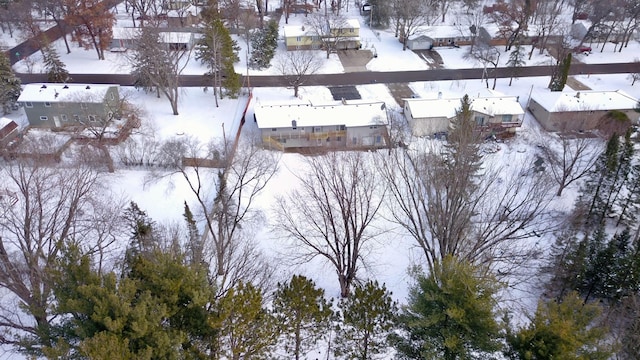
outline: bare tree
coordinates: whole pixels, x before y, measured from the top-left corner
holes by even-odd
[[[400,38],[403,45],[403,50],[407,50],[407,43],[409,38],[422,30],[422,27],[429,25],[431,23],[425,3],[423,0],[393,0],[392,14],[395,24],[395,36]]]
[[[109,241],[110,226],[105,226],[109,219],[118,218],[116,213],[102,218],[102,201],[96,197],[102,192],[97,191],[102,178],[83,158],[62,167],[37,158],[33,160],[21,159],[2,164],[0,171],[3,180],[0,199],[0,287],[12,295],[5,297],[0,305],[0,343],[14,345],[34,351],[38,351],[31,342],[46,346],[51,344],[50,332],[51,314],[51,271],[64,243],[74,239],[83,239],[82,246],[102,248],[103,255]],[[92,221],[101,221],[100,230],[92,232],[98,226]],[[43,138],[37,146],[44,146],[47,139]],[[36,154],[38,149],[30,149]]]
[[[547,42],[550,36],[558,35],[558,29],[564,20],[562,14],[567,2],[563,0],[550,0],[546,1],[540,1],[534,4],[535,6],[532,22],[536,25],[535,41],[532,46],[529,56],[530,60],[537,44],[541,55],[547,46]]]
[[[510,50],[514,43],[520,39],[524,33],[528,30],[529,20],[534,10],[533,5],[534,2],[530,0],[515,0],[507,2],[501,0],[493,6],[494,11],[490,14],[494,21],[499,27],[499,32],[507,41],[505,51]]]
[[[413,237],[424,254],[429,271],[446,256],[451,255],[477,264],[518,263],[526,259],[532,249],[514,245],[516,241],[527,239],[550,228],[547,220],[542,217],[549,201],[548,182],[539,178],[541,173],[527,172],[527,176],[520,176],[521,169],[501,169],[482,159],[479,144],[481,138],[471,117],[470,100],[465,96],[447,144],[433,143],[424,149],[397,148],[381,158],[379,167],[386,180],[386,185],[392,196],[392,201],[388,202],[392,220],[402,227]]]
[[[75,27],[72,37],[81,46],[87,49],[93,47],[96,51],[99,59],[104,61],[104,52],[108,47],[112,38],[112,29],[115,22],[115,16],[110,10],[106,2],[94,0],[64,0],[67,11],[65,15],[65,21]]]
[[[326,15],[317,12],[312,14],[306,19],[305,23],[309,28],[309,34],[315,37],[319,40],[321,48],[325,50],[327,59],[329,59],[331,53],[338,50],[338,45],[350,36],[350,34],[344,30],[348,28],[347,19],[343,16],[331,13]]]
[[[316,73],[322,66],[322,61],[316,54],[316,52],[308,50],[302,50],[298,51],[288,51],[284,53],[276,55],[274,66],[287,80],[294,90],[294,96],[297,97],[299,88],[304,84],[308,76]]]
[[[376,234],[371,229],[382,203],[384,194],[379,187],[379,177],[366,153],[358,152],[331,152],[324,155],[305,158],[307,167],[302,174],[296,174],[299,188],[278,199],[275,206],[277,230],[292,239],[299,261],[308,261],[317,257],[329,263],[336,272],[342,297],[348,297],[352,285],[358,278],[358,270],[365,262],[366,255]]]
[[[132,64],[132,74],[135,78],[135,83],[136,87],[141,87],[147,91],[155,90],[159,98],[161,93],[169,100],[172,109],[173,115],[178,115],[178,105],[180,90],[180,76],[188,63],[191,51],[182,49],[170,49],[168,44],[163,44],[156,29],[148,28],[143,28],[139,37],[137,50],[129,59]]]
[[[478,62],[483,65],[483,78],[486,83],[486,87],[489,88],[489,76],[487,68],[490,64],[493,68],[493,72],[494,76],[492,89],[495,89],[497,81],[497,75],[496,70],[499,64],[500,52],[498,49],[492,46],[485,42],[479,40],[476,46],[472,47],[467,54],[464,55],[465,58],[476,60]]]
[[[547,164],[552,178],[558,184],[557,196],[561,196],[563,191],[566,187],[588,175],[603,149],[603,145],[601,139],[593,139],[582,136],[573,136],[567,133],[566,134],[558,133],[540,142],[546,144],[541,147],[541,151],[546,164]]]
[[[232,141],[204,144],[193,138],[181,138],[167,141],[161,147],[159,157],[162,164],[172,170],[163,176],[178,175],[185,180],[196,200],[197,205],[205,231],[203,235],[201,248],[210,249],[208,258],[204,259],[212,266],[219,288],[219,292],[223,292],[234,286],[237,281],[244,279],[256,284],[268,277],[271,266],[261,259],[259,251],[254,243],[251,231],[262,220],[262,214],[254,207],[256,198],[264,189],[277,170],[278,154],[261,149],[253,139],[242,138],[237,145]],[[153,178],[159,178],[156,173]]]

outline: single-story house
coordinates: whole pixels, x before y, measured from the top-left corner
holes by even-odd
[[[267,104],[258,102],[254,108],[254,118],[261,133],[263,143],[266,148],[282,150],[326,149],[365,148],[378,148],[388,146],[388,133],[387,128],[388,122],[385,103],[380,101],[354,100],[344,100],[325,104],[302,103],[286,104]]]
[[[112,38],[111,42],[110,51],[115,52],[122,52],[126,51],[130,49],[135,49],[137,40],[140,36],[141,32],[140,28],[130,28],[114,27],[112,30]]]
[[[194,38],[194,34],[191,32],[179,32],[173,31],[171,32],[160,32],[159,34],[160,42],[168,45],[170,50],[189,50],[193,47],[195,43]]]
[[[4,146],[16,137],[18,133],[18,127],[17,123],[10,119],[4,117],[0,117],[0,146]]]
[[[490,25],[479,27],[476,34],[472,34],[468,26],[443,25],[429,26],[418,30],[415,35],[408,37],[407,46],[412,50],[428,49],[428,47],[422,47],[430,44],[432,47],[449,46],[456,46],[471,45],[476,37],[478,39],[483,39],[491,45],[494,46],[506,44],[506,40],[496,36],[498,33],[496,28]],[[402,42],[401,36],[398,41]]]
[[[619,111],[625,114],[634,124],[638,119],[638,115],[635,111],[638,100],[621,90],[613,91],[598,91],[594,90],[563,92],[553,92],[548,90],[533,92],[528,104],[528,108],[540,124],[548,131],[585,131],[597,129],[601,123],[602,118],[611,111]]]
[[[319,49],[322,47],[321,37],[328,37],[335,38],[336,50],[359,49],[361,44],[360,37],[360,22],[356,19],[347,19],[346,21],[338,23],[327,23],[327,34],[319,34],[307,25],[285,25],[283,29],[285,43],[287,50],[296,50]]]
[[[448,132],[451,124],[461,106],[461,98],[442,98],[440,95],[437,99],[421,98],[404,99],[404,115],[411,128],[412,134],[416,136],[430,136],[435,134]],[[524,111],[515,96],[506,96],[492,95],[475,98],[471,98],[471,108],[474,120],[481,130],[487,132],[501,132],[505,131],[514,132],[516,128],[521,126],[524,116]]]
[[[77,84],[43,83],[34,83],[25,85],[17,102],[24,107],[30,126],[37,127],[53,127],[58,128],[71,125],[83,125],[100,124],[112,118],[119,109],[119,85]]]

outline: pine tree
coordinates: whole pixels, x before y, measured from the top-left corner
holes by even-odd
[[[404,307],[399,318],[400,324],[406,332],[406,337],[396,336],[394,340],[398,352],[406,359],[437,359],[450,360],[480,358],[488,358],[489,354],[500,349],[499,336],[500,328],[495,319],[495,295],[499,287],[497,281],[491,276],[482,274],[481,269],[448,255],[434,267],[434,272],[427,277],[417,274],[416,285],[410,290],[408,305]]]
[[[155,222],[149,217],[145,211],[141,210],[137,204],[133,200],[124,212],[124,218],[130,230],[130,243],[128,249],[127,247],[125,265],[128,267],[131,261],[141,254],[149,253],[156,248],[156,240],[157,238],[154,233]]]
[[[337,331],[334,354],[339,358],[368,360],[376,358],[387,351],[387,339],[395,324],[397,305],[391,298],[391,294],[384,285],[380,286],[377,281],[370,281],[356,286],[351,297],[341,300],[340,305],[342,321]]]
[[[47,81],[54,83],[65,83],[71,80],[69,73],[66,69],[65,64],[61,61],[57,52],[55,48],[49,45],[42,48],[44,65],[47,72]]]
[[[533,360],[554,359],[577,360],[583,359],[598,360],[607,360],[612,354],[612,346],[606,342],[607,332],[605,328],[594,323],[601,311],[597,304],[584,304],[576,293],[570,293],[559,302],[553,301],[546,302],[540,301],[530,326],[515,331],[508,329],[506,338],[508,347],[504,354],[509,358],[515,360]]]
[[[267,24],[267,27],[259,29],[253,32],[251,39],[252,39],[252,47],[250,63],[253,68],[258,69],[268,68],[271,61],[275,55],[275,51],[277,47],[278,25],[274,20],[270,20]]]
[[[202,238],[198,229],[197,224],[189,207],[186,201],[184,203],[184,215],[185,221],[187,225],[188,237],[188,241],[187,248],[191,264],[205,264],[204,255],[204,244]]]
[[[264,358],[270,353],[278,338],[278,327],[274,318],[264,306],[261,291],[250,283],[240,281],[222,297],[217,305],[218,318],[214,321],[219,334],[219,347],[223,355],[228,359],[236,360],[243,359],[259,359]]]
[[[223,97],[222,88],[224,87],[230,97],[236,96],[240,87],[240,78],[234,71],[233,64],[239,60],[237,53],[238,49],[237,43],[232,39],[228,30],[221,19],[216,18],[205,22],[202,36],[196,47],[196,58],[208,67],[208,71],[207,75],[211,78],[216,106],[218,106],[218,97]]]
[[[579,241],[576,232],[569,231],[559,234],[551,248],[549,264],[543,267],[542,272],[550,275],[550,280],[545,286],[548,297],[560,301],[568,292],[573,291],[579,288],[582,277],[584,273],[587,259],[587,241],[584,239]]]
[[[506,65],[511,69],[511,75],[509,85],[511,87],[514,77],[517,78],[520,72],[520,68],[526,64],[524,59],[526,55],[520,43],[516,43],[514,50],[510,53],[508,61]]]
[[[327,334],[332,316],[331,303],[324,298],[324,290],[317,288],[313,281],[300,275],[294,275],[288,283],[280,284],[274,295],[273,306],[273,312],[278,322],[283,339],[284,348],[289,357],[298,360],[314,346],[320,338]]]
[[[21,82],[19,78],[17,78],[12,68],[9,60],[5,53],[0,51],[0,105],[5,115],[9,113],[19,97],[21,92]]]
[[[562,91],[567,81],[572,59],[572,54],[568,53],[564,59],[555,68],[550,81],[549,88],[552,91]]]

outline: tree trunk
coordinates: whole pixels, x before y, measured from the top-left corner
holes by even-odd
[[[340,294],[342,298],[348,298],[350,294],[350,282],[346,276],[342,274],[338,274],[338,278],[340,286]]]

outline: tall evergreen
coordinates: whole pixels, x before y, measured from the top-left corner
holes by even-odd
[[[399,318],[400,324],[405,331],[406,336],[400,335],[395,337],[396,348],[403,359],[438,359],[447,360],[470,359],[485,359],[501,348],[499,338],[500,331],[495,314],[495,297],[499,287],[496,279],[483,273],[481,269],[449,255],[435,266],[433,273],[428,276],[418,275],[416,285],[410,290],[408,305],[404,307]]]
[[[340,305],[342,321],[338,328],[336,337],[334,354],[339,358],[368,360],[376,358],[387,351],[387,339],[395,325],[397,307],[385,285],[381,285],[376,281],[371,281],[356,286],[351,296],[341,301]]]
[[[131,73],[134,79],[134,87],[143,89],[146,92],[150,92],[155,91],[159,99],[160,97],[160,87],[168,85],[168,81],[162,77],[165,73],[167,77],[172,72],[169,64],[165,62],[166,57],[163,53],[163,44],[161,44],[158,33],[153,29],[144,27],[141,31],[137,49],[135,55]]]
[[[509,86],[511,86],[514,78],[517,78],[520,72],[520,68],[524,66],[526,63],[524,59],[526,55],[524,50],[518,41],[515,45],[514,49],[509,55],[509,59],[506,65],[510,68],[511,75],[510,77]]]
[[[267,26],[254,31],[251,38],[251,52],[250,65],[256,69],[261,69],[269,67],[271,61],[275,55],[276,47],[277,49],[278,23],[271,19],[267,24]]]
[[[317,287],[313,281],[301,275],[294,275],[288,283],[280,284],[274,294],[273,307],[273,312],[278,322],[283,341],[281,342],[287,354],[287,358],[298,360],[314,347],[320,339],[328,333],[333,313],[331,309],[331,303],[324,298],[324,290]]]
[[[44,65],[47,72],[47,81],[54,83],[65,83],[71,80],[71,79],[64,63],[60,59],[56,49],[49,44],[42,49]]]
[[[208,67],[208,71],[207,75],[211,78],[216,104],[219,97],[223,97],[222,89],[224,88],[229,96],[233,97],[237,96],[241,85],[240,80],[240,76],[234,70],[233,64],[239,60],[237,53],[239,49],[235,40],[231,38],[229,31],[222,20],[216,17],[216,18],[206,20],[203,30],[203,35],[196,46],[196,59]]]
[[[21,92],[21,81],[15,74],[11,66],[9,59],[4,52],[0,51],[0,105],[2,108],[4,114],[8,114],[19,97]]]

